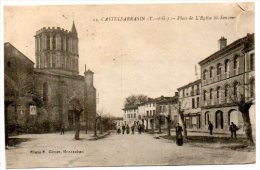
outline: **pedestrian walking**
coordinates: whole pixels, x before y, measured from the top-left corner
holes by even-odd
[[[131,128],[132,134],[134,134],[135,126],[136,125],[132,125]]]
[[[231,133],[231,138],[234,138],[232,137],[236,138],[236,131],[240,129],[236,126],[236,123],[235,125],[232,121],[229,129],[229,130]]]
[[[182,133],[183,129],[182,128],[179,124],[178,122],[176,125],[176,143],[178,146],[182,146],[183,144],[183,138]]]
[[[141,124],[138,125],[138,131],[140,135],[142,131],[142,129]]]
[[[65,131],[64,123],[63,125],[62,123],[61,128],[60,135],[64,135]]]
[[[119,128],[118,127],[117,132],[118,135],[121,134],[121,129]]]
[[[126,129],[126,133],[129,134],[130,130],[129,126],[127,124]]]
[[[145,127],[143,123],[141,126],[141,131],[144,132]]]
[[[213,135],[213,125],[209,120],[208,127],[209,132],[210,130],[210,135]]]
[[[122,132],[123,136],[125,132],[125,128],[126,128],[124,124],[122,127]]]

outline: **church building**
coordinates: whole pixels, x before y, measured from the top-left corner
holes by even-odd
[[[81,126],[88,129],[93,129],[96,115],[96,90],[93,84],[93,71],[85,69],[84,76],[79,75],[79,53],[78,44],[79,42],[78,35],[74,21],[71,30],[71,31],[66,30],[59,27],[48,28],[44,27],[37,31],[35,36],[35,59],[36,65],[32,73],[30,73],[33,78],[33,84],[31,90],[31,99],[29,105],[28,103],[22,108],[26,108],[23,115],[20,115],[17,109],[8,109],[15,111],[14,115],[17,117],[25,116],[27,120],[20,122],[15,122],[20,125],[32,124],[31,120],[35,123],[42,124],[43,122],[47,122],[52,130],[59,129],[63,124],[67,130],[75,127],[75,110],[82,110],[80,117]],[[32,115],[29,108],[34,104],[36,107],[36,115]],[[15,58],[9,54],[5,54],[5,61],[9,60],[10,57]],[[8,51],[16,50],[13,45],[8,45],[8,48],[13,48]],[[27,62],[29,59],[25,57]],[[13,58],[12,61],[16,61]]]

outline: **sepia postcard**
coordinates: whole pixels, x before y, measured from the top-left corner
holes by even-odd
[[[4,6],[3,36],[4,40],[4,107],[6,168],[57,168],[80,167],[151,166],[256,164],[256,139],[255,64],[255,2],[230,3],[183,3],[153,4],[98,4],[66,5]]]

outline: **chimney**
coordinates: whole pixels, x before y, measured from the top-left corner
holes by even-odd
[[[219,46],[219,50],[220,50],[226,47],[227,45],[227,39],[223,36],[218,40]]]

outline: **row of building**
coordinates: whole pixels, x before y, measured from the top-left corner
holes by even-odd
[[[138,104],[134,106],[124,108],[124,123],[130,125],[138,122],[144,124],[146,129],[151,129],[152,126],[157,127],[159,118],[164,128],[167,126],[166,120],[167,116],[171,117],[173,128],[177,122],[181,123],[178,109],[184,109],[184,118],[188,130],[195,131],[207,131],[209,121],[213,123],[216,132],[228,132],[230,123],[233,122],[240,127],[240,131],[243,131],[243,122],[242,115],[239,111],[236,102],[238,102],[242,96],[247,100],[255,101],[255,67],[254,34],[247,34],[246,36],[235,41],[228,45],[227,44],[227,39],[223,37],[218,40],[219,50],[206,58],[199,62],[201,75],[201,79],[196,80],[178,88],[174,96],[168,97],[149,98],[146,102]],[[255,127],[255,105],[252,105],[250,109],[250,116],[253,126],[253,130]]]

